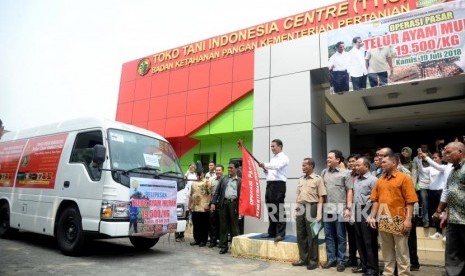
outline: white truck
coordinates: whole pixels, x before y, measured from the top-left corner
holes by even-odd
[[[94,238],[128,237],[135,247],[146,249],[154,246],[162,235],[185,230],[187,202],[177,202],[177,192],[183,191],[185,182],[177,156],[168,141],[156,133],[130,125],[99,118],[80,118],[5,134],[0,141],[0,237],[6,237],[19,230],[24,230],[56,237],[60,250],[67,255],[77,255],[82,253],[85,239]]]

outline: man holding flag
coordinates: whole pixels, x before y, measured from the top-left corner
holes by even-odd
[[[259,162],[259,167],[263,168],[266,174],[267,185],[266,188],[265,199],[268,209],[269,226],[267,234],[262,237],[265,238],[274,238],[274,242],[278,242],[284,240],[286,229],[284,202],[286,191],[287,172],[289,163],[289,158],[283,153],[283,142],[279,139],[274,139],[271,143],[271,150],[274,155],[268,163]]]

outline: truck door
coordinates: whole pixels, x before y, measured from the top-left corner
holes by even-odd
[[[92,161],[93,157],[93,147],[98,144],[103,145],[103,135],[101,130],[88,131],[77,133],[69,158],[69,162],[61,173],[60,177],[61,181],[56,184],[61,185],[60,196],[63,200],[69,199],[75,201],[78,205],[79,210],[82,218],[82,225],[84,230],[93,231],[98,231],[98,227],[100,218],[100,211],[103,191],[104,175]]]

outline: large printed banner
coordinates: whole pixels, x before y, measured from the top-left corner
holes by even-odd
[[[242,158],[243,162],[242,167],[242,175],[241,188],[239,202],[239,215],[245,215],[255,217],[259,219],[261,218],[261,201],[260,184],[258,175],[254,160],[253,158],[244,146],[242,146]]]
[[[40,188],[53,189],[55,186],[55,182],[58,166],[63,148],[68,134],[60,134],[56,135],[48,136],[47,137],[31,138],[27,144],[21,159],[18,171],[16,187],[33,188]]]
[[[407,13],[332,31],[328,33],[328,49],[331,90],[339,95],[350,91],[410,81],[453,76],[463,73],[465,66],[464,46],[465,36],[465,3],[461,1],[456,1],[414,11]]]
[[[0,144],[0,187],[13,187],[15,178],[16,178],[16,173],[18,166],[19,161],[25,145],[27,140],[22,140],[20,141],[15,141],[7,142]]]
[[[177,226],[177,214],[176,210],[177,204],[177,185],[176,181],[168,180],[140,178],[132,177],[130,180],[131,185],[130,190],[130,220],[129,235],[157,238],[167,233],[175,233]]]

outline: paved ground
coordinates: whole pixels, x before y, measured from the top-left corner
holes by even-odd
[[[298,275],[309,273],[305,267],[293,267],[287,263],[279,263],[231,257],[230,253],[223,255],[218,254],[219,249],[193,247],[189,245],[191,238],[186,238],[186,242],[176,243],[173,238],[163,237],[156,246],[149,250],[143,251],[138,251],[134,249],[127,239],[97,240],[90,243],[85,255],[81,257],[68,257],[61,254],[53,238],[29,233],[21,232],[13,239],[0,239],[0,275],[120,275],[149,275],[160,274],[183,275]],[[411,275],[440,276],[444,270],[441,266],[422,266],[420,271]],[[312,275],[353,275],[348,268],[344,273],[339,273],[333,268],[329,270],[318,269],[311,272]]]

